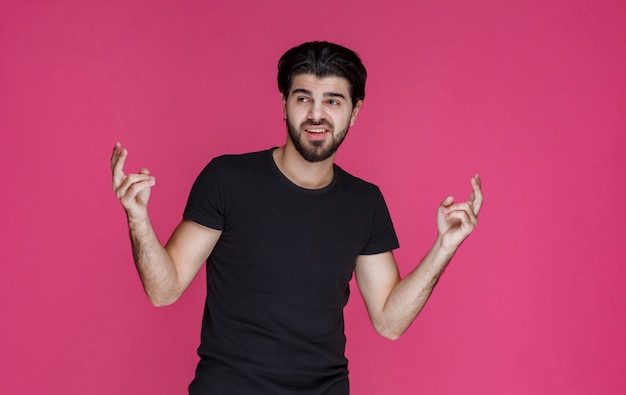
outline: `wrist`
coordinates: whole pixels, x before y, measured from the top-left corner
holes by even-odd
[[[133,213],[127,211],[126,213],[127,217],[128,225],[133,228],[144,226],[148,224],[149,224],[149,219],[147,213],[143,214]]]
[[[445,242],[444,238],[439,234],[436,240],[432,249],[435,254],[440,257],[448,260],[452,258],[458,248],[458,245],[451,245]]]

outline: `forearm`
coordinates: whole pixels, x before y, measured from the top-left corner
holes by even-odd
[[[432,248],[412,273],[401,279],[393,254],[388,252],[370,256],[359,256],[355,271],[357,280],[373,324],[378,333],[387,338],[396,339],[402,335],[420,312],[430,297],[438,281],[458,248],[474,229],[477,223],[477,219],[483,200],[480,177],[476,174],[471,180],[473,190],[467,202],[455,204],[452,196],[447,197],[440,205],[437,212],[437,222],[438,236]]]
[[[178,275],[174,264],[170,256],[158,239],[148,218],[138,220],[134,220],[130,218],[128,222],[133,255],[134,261],[145,291],[152,304],[156,306],[164,306],[173,303],[180,296]]]
[[[443,248],[439,237],[432,248],[412,272],[397,283],[389,295],[382,312],[384,335],[392,339],[397,339],[410,325],[420,312],[430,297],[439,279],[453,256],[455,252]]]

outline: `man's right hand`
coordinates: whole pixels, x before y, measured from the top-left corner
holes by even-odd
[[[129,220],[140,220],[147,219],[147,205],[150,195],[151,187],[155,185],[155,179],[146,168],[142,168],[138,174],[132,174],[126,175],[123,171],[124,164],[129,151],[125,150],[118,141],[114,146],[111,158],[112,180],[112,186],[115,193],[125,210]]]
[[[164,247],[158,239],[148,218],[147,205],[152,187],[156,181],[147,168],[142,169],[136,174],[125,175],[123,169],[128,152],[117,142],[114,147],[111,158],[112,186],[128,217],[128,224],[134,260],[144,288],[151,302],[156,306],[164,306],[175,302],[189,285],[214,248],[220,237],[222,232],[185,219],[179,224]]]

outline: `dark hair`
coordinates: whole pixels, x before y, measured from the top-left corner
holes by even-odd
[[[346,78],[350,85],[350,93],[353,106],[360,100],[364,100],[365,92],[365,85],[367,74],[366,70],[359,57],[354,51],[339,45],[327,42],[319,42],[307,42],[288,50],[280,59],[278,63],[278,74],[277,78],[279,91],[286,97],[288,97],[294,75],[302,74],[313,74],[319,78],[334,76]]]

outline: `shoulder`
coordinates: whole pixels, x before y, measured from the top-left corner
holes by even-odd
[[[218,156],[214,158],[210,161],[209,165],[213,165],[225,167],[229,167],[248,166],[251,164],[258,164],[267,161],[267,159],[271,154],[271,150],[264,150],[260,151],[240,154],[226,154]]]
[[[335,165],[337,174],[343,187],[349,190],[361,194],[381,195],[380,190],[378,186],[370,182],[364,180],[347,172],[340,167]]]
[[[205,166],[201,173],[201,176],[222,174],[236,174],[242,172],[249,172],[253,169],[261,169],[271,155],[271,150],[260,151],[240,154],[226,154],[215,157]]]
[[[269,166],[264,165],[271,154],[271,150],[265,150],[256,152],[240,154],[226,154],[215,157],[203,168],[196,178],[194,185],[194,189],[203,189],[215,187],[223,188],[230,187],[234,184],[238,185],[258,178],[260,174],[266,173]]]

